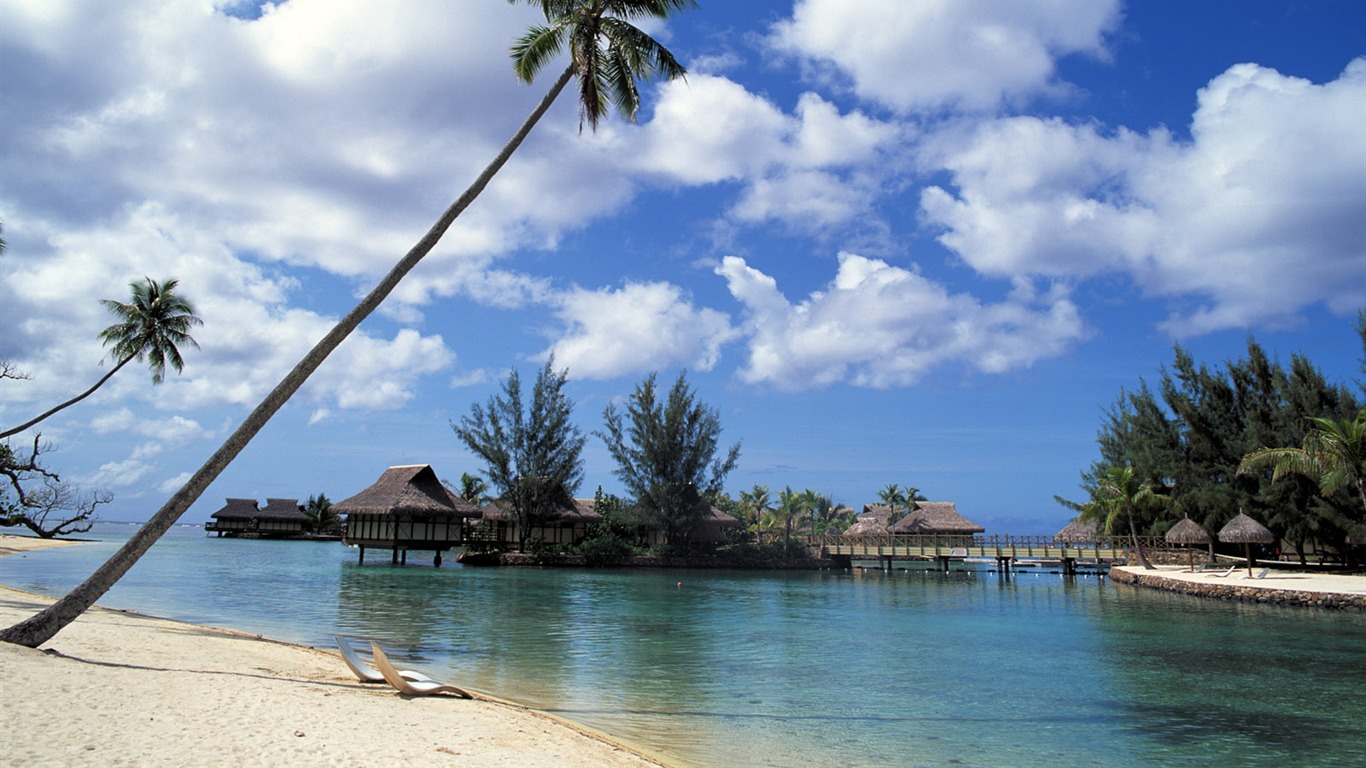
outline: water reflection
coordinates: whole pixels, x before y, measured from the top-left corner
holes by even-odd
[[[1171,765],[1320,766],[1361,765],[1366,616],[1229,604],[1112,586],[1095,576],[916,571],[829,573],[634,572],[356,565],[354,553],[333,544],[216,540],[184,535],[161,542],[110,595],[109,604],[323,646],[335,632],[379,639],[409,667],[566,715],[702,766],[909,765]],[[103,544],[0,560],[0,583],[53,594],[73,586],[113,549]]]

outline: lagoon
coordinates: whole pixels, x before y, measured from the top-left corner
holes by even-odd
[[[411,665],[444,679],[554,712],[641,744],[681,764],[704,766],[1095,766],[1366,766],[1366,615],[1221,602],[1113,585],[1101,577],[1022,572],[1008,577],[984,571],[747,572],[496,569],[355,563],[355,552],[335,543],[210,539],[197,527],[174,528],[101,602],[105,605],[325,647],[334,632],[376,638]],[[56,596],[80,581],[133,532],[131,527],[103,524],[93,533],[94,543],[0,558],[0,584]]]

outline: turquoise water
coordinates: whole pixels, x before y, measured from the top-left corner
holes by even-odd
[[[1105,579],[1026,572],[1009,578],[988,572],[776,573],[506,569],[355,564],[355,553],[338,544],[208,539],[198,529],[180,528],[167,535],[101,603],[325,647],[334,632],[377,638],[407,664],[442,678],[558,713],[628,739],[685,764],[704,766],[1211,766],[1366,766],[1366,615],[1226,603],[1112,585]],[[104,525],[98,543],[0,558],[0,584],[57,595],[81,580],[132,531]]]

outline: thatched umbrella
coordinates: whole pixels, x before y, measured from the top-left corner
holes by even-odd
[[[1210,544],[1212,540],[1208,532],[1188,517],[1184,517],[1166,533],[1165,540],[1169,543],[1186,545],[1188,549],[1190,564],[1190,570],[1194,572],[1193,549],[1190,549],[1190,545],[1199,544]]]
[[[1244,513],[1241,512],[1218,532],[1218,541],[1228,543],[1243,543],[1245,547],[1245,553],[1248,569],[1248,576],[1252,577],[1252,558],[1250,548],[1251,543],[1267,544],[1276,542],[1276,536],[1264,526]]]

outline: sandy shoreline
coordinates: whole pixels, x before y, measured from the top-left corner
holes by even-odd
[[[41,766],[460,766],[657,768],[664,765],[588,729],[551,716],[493,700],[471,701],[442,696],[404,698],[386,686],[360,684],[346,669],[339,654],[233,632],[96,607],[38,650],[0,643],[0,701],[5,702],[5,725],[0,731],[0,752],[7,766]],[[7,627],[52,601],[0,586],[0,623]],[[51,543],[24,537],[0,536],[0,555],[40,548]]]

